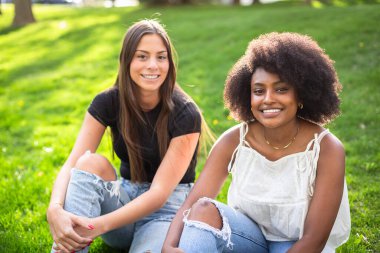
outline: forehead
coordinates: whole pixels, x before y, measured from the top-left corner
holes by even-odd
[[[251,84],[253,85],[258,84],[269,84],[276,83],[280,81],[280,77],[277,74],[269,72],[262,68],[257,68],[259,69],[256,69],[252,76],[251,80]]]
[[[139,42],[137,47],[136,50],[141,50],[151,52],[158,52],[167,51],[167,49],[164,43],[162,38],[157,34],[147,34],[143,36]]]

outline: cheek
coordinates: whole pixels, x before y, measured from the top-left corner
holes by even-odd
[[[129,70],[132,76],[134,73],[134,71],[135,73],[137,69],[137,65],[135,61],[132,61],[130,65]]]
[[[255,96],[252,94],[250,99],[251,107],[257,107],[259,103],[259,99],[260,101],[259,97]]]
[[[165,64],[161,65],[161,72],[163,75],[162,74],[163,79],[166,79],[167,76],[169,71],[169,64]]]
[[[134,82],[137,82],[138,81],[139,73],[138,69],[136,65],[137,64],[133,64],[131,63],[129,70],[129,74],[131,78]]]
[[[169,63],[166,63],[161,66],[163,67],[161,67],[163,72],[167,73],[169,70]]]

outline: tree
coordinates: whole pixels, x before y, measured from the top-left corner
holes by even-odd
[[[32,9],[32,4],[31,0],[13,0],[14,4],[15,12],[13,21],[12,26],[20,26],[35,22],[36,21],[33,14]]]

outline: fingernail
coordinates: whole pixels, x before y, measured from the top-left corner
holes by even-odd
[[[89,224],[88,227],[91,231],[92,230],[95,228],[93,225]]]

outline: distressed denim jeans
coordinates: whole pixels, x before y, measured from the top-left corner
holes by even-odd
[[[295,241],[274,242],[266,240],[257,224],[245,215],[234,209],[224,204],[212,199],[206,198],[199,199],[212,202],[217,208],[222,218],[222,227],[220,230],[212,227],[205,223],[188,219],[188,216],[191,211],[191,209],[184,212],[184,227],[179,244],[179,247],[187,253],[215,253],[219,252],[264,253],[284,253],[291,248]]]
[[[116,210],[150,189],[150,183],[133,183],[128,180],[122,179],[115,181],[105,181],[96,175],[85,171],[79,170],[74,168],[71,173],[71,177],[66,194],[64,209],[76,215],[88,217],[96,217]],[[144,252],[157,253],[161,252],[162,245],[171,221],[186,198],[193,184],[179,184],[173,192],[164,206],[157,211],[147,216],[133,224],[130,224],[102,235],[101,237],[106,244],[114,248],[127,249],[132,253],[140,253]],[[83,253],[87,253],[89,248],[88,247],[78,252]]]

